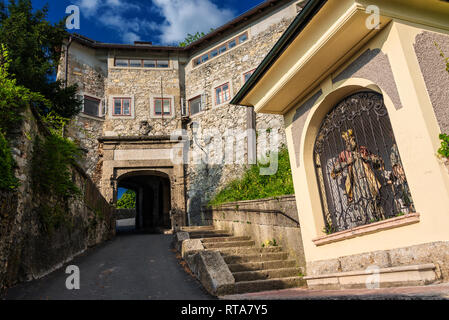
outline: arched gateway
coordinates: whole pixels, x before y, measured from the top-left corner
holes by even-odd
[[[145,170],[129,172],[117,178],[117,182],[118,188],[124,188],[133,190],[136,194],[136,229],[143,230],[154,231],[164,229],[171,229],[171,220],[170,216],[171,208],[171,185],[169,176],[165,173],[159,171]]]
[[[137,197],[136,210],[136,228],[145,230],[170,229],[176,230],[187,224],[186,212],[184,164],[172,160],[174,154],[179,155],[182,150],[182,145],[178,139],[172,139],[168,136],[145,136],[143,137],[104,137],[98,140],[102,143],[103,155],[103,161],[101,187],[106,199],[111,203],[117,203],[117,193],[119,187],[130,189],[136,192]]]

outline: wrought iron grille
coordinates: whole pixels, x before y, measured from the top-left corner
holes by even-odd
[[[331,233],[344,230],[416,211],[414,205],[404,171],[387,110],[384,104],[382,95],[372,92],[362,92],[347,97],[329,112],[323,122],[316,139],[314,151],[314,160],[322,203],[327,233]]]

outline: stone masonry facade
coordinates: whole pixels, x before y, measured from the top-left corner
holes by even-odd
[[[165,137],[160,139],[144,139],[138,148],[158,149],[161,154],[166,154],[158,142],[176,134],[183,134],[190,154],[194,152],[207,159],[220,159],[214,162],[199,162],[191,158],[184,166],[184,187],[186,215],[190,224],[202,224],[204,217],[201,208],[218,192],[232,180],[241,177],[248,164],[250,148],[259,158],[272,148],[259,141],[261,137],[270,137],[277,133],[280,147],[286,144],[282,116],[255,113],[244,106],[233,106],[228,103],[245,83],[245,74],[253,72],[278,40],[298,13],[298,1],[274,1],[270,6],[261,6],[247,17],[229,25],[222,32],[216,33],[205,41],[200,40],[187,48],[144,45],[137,43],[133,45],[107,45],[76,35],[66,43],[58,75],[59,79],[67,80],[68,84],[78,84],[80,96],[96,98],[99,102],[98,113],[94,115],[81,112],[68,129],[68,135],[80,143],[87,153],[84,169],[101,190],[106,199],[112,203],[116,198],[110,188],[118,185],[110,182],[126,164],[120,161],[120,167],[115,166],[113,154],[108,159],[108,171],[104,170],[104,154],[102,138],[107,137],[109,142],[116,137],[116,146],[123,145],[123,137]],[[218,55],[198,65],[194,62],[205,54],[237,38],[246,33],[246,40]],[[168,67],[137,67],[116,65],[117,59],[144,61],[152,60],[168,62]],[[119,98],[125,98],[130,100],[130,113],[125,116],[114,116],[114,101]],[[229,95],[225,102],[217,105],[215,88],[228,83]],[[170,106],[170,114],[156,115],[156,99],[165,99]],[[235,155],[229,155],[223,150],[226,143],[231,143],[234,149],[243,154],[243,160],[237,161]],[[190,102],[197,97],[201,97],[201,111],[193,115],[189,110]],[[250,140],[245,134],[248,129],[256,130],[258,138]],[[138,170],[147,169],[139,166]],[[155,166],[151,170],[159,170]],[[222,158],[216,156],[222,154]]]

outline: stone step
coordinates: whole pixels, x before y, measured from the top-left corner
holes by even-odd
[[[259,270],[266,270],[282,268],[293,268],[297,265],[295,260],[275,260],[273,261],[250,262],[245,263],[241,263],[227,264],[231,272],[256,271]]]
[[[423,286],[431,284],[438,280],[436,270],[437,268],[435,264],[431,263],[430,264],[410,265],[373,269],[369,271],[363,270],[348,271],[329,274],[314,275],[304,277],[310,289],[326,290],[345,289],[353,289],[366,288],[367,281],[371,276],[375,274],[376,283],[380,288],[393,287],[402,287]],[[375,278],[373,276],[371,280]]]
[[[226,230],[210,229],[212,230],[202,230],[186,231],[190,234],[217,234],[221,233],[224,234],[228,234],[230,233]]]
[[[227,264],[249,263],[260,262],[278,260],[287,260],[288,256],[288,253],[284,252],[270,252],[268,253],[249,254],[231,255],[233,254],[227,255],[222,255],[224,259]]]
[[[282,251],[282,247],[277,247],[260,248],[252,247],[233,247],[229,248],[213,249],[209,249],[219,251],[221,252],[223,256],[230,255],[243,255],[256,254],[269,253],[276,252],[280,252]]]
[[[196,239],[215,238],[220,238],[227,237],[231,237],[234,235],[227,233],[189,233],[190,240],[191,239]]]
[[[214,230],[216,228],[213,226],[190,226],[186,227],[181,227],[181,231],[187,232],[196,231]]]
[[[252,247],[255,245],[255,241],[251,240],[248,240],[244,241],[236,241],[220,242],[204,243],[203,241],[203,246],[207,249],[213,249],[232,248],[238,248],[236,247],[248,248]]]
[[[228,236],[230,237],[225,237],[207,238],[201,239],[203,243],[203,244],[215,242],[219,242],[238,241],[244,241],[251,240],[251,238],[246,236]]]
[[[305,282],[302,278],[297,276],[297,277],[280,278],[263,280],[250,281],[246,281],[236,282],[234,286],[234,292],[235,294],[255,292],[277,290],[298,287],[305,286]]]
[[[298,268],[283,268],[279,269],[262,270],[252,271],[234,272],[232,273],[234,277],[236,282],[261,280],[283,278],[299,276],[301,270]]]

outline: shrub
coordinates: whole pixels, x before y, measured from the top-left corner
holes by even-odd
[[[77,145],[71,141],[58,135],[53,134],[43,139],[37,137],[34,144],[32,174],[33,172],[33,186],[37,192],[53,196],[53,198],[61,200],[69,198],[80,194],[80,191],[72,180],[71,165],[76,163],[76,161],[81,156],[81,152]]]
[[[21,115],[27,105],[39,101],[46,104],[46,100],[39,94],[34,93],[27,89],[16,84],[16,80],[10,77],[8,70],[11,61],[5,46],[1,44],[0,49],[0,136],[0,190],[13,190],[19,185],[17,180],[14,175],[14,161],[12,157],[11,152],[6,136],[15,128],[20,125]]]
[[[68,199],[80,196],[81,192],[72,179],[72,166],[81,155],[81,152],[77,145],[71,141],[56,134],[51,134],[43,139],[36,137],[34,144],[32,164],[32,179],[33,191],[41,197],[38,209],[42,224],[47,232],[51,233],[62,226],[71,227],[71,220],[68,214]]]
[[[252,165],[244,174],[242,178],[233,181],[215,196],[209,203],[211,205],[218,205],[229,202],[259,199],[280,196],[294,194],[294,190],[289,157],[287,148],[282,148],[278,154],[278,170],[275,174],[270,176],[260,175],[260,169],[264,167],[259,161],[257,165]]]
[[[438,154],[439,154],[444,157],[447,158],[449,157],[449,136],[446,134],[441,134],[440,133],[439,138],[441,141],[441,146],[438,150]]]
[[[14,163],[8,143],[3,133],[0,130],[0,190],[12,190],[16,188],[19,184],[17,179],[14,174]]]

